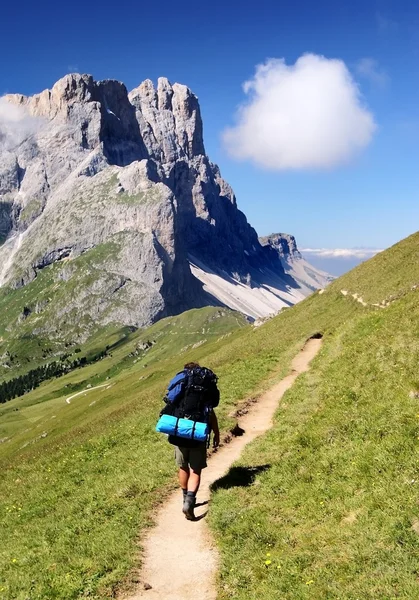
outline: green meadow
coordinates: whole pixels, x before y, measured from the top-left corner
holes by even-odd
[[[32,392],[0,406],[0,529],[0,598],[17,600],[111,598],[132,587],[138,567],[142,533],[152,524],[153,511],[176,484],[171,446],[153,430],[167,381],[186,361],[194,359],[213,369],[218,374],[222,400],[218,413],[224,433],[234,426],[233,408],[271,386],[287,373],[292,359],[310,337],[321,332],[324,345],[310,368],[284,396],[271,431],[251,444],[213,493],[208,519],[221,553],[221,567],[218,580],[220,598],[327,599],[418,598],[419,513],[418,500],[419,380],[417,369],[419,352],[419,237],[418,233],[334,282],[326,289],[256,328],[232,311],[216,308],[196,310],[163,320],[144,331],[105,331],[80,349],[84,355],[115,343],[108,357],[43,384]],[[351,294],[359,294],[368,305],[357,302]]]

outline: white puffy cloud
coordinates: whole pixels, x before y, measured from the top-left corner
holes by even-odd
[[[386,71],[381,67],[379,65],[378,61],[370,57],[366,57],[358,61],[356,68],[357,72],[360,76],[365,78],[375,85],[379,87],[384,87],[388,84],[390,79]]]
[[[370,258],[378,253],[384,251],[381,249],[358,248],[340,249],[342,248],[333,249],[327,249],[323,248],[315,249],[311,248],[301,249],[302,254],[313,255],[324,258],[345,258],[350,259],[354,258],[361,259]]]
[[[274,170],[301,169],[319,169],[330,168],[346,162],[355,154],[369,144],[376,129],[374,118],[370,111],[364,106],[359,88],[343,61],[307,53],[298,59],[294,65],[287,65],[284,59],[271,59],[256,68],[255,76],[242,87],[249,99],[238,109],[236,125],[223,131],[223,141],[232,158],[250,161],[261,167]]]
[[[12,103],[2,96],[0,99],[0,146],[8,150],[12,149],[38,130],[42,124],[43,120],[41,118],[32,116],[21,106]]]

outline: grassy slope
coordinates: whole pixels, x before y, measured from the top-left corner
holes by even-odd
[[[202,333],[194,339],[208,339],[201,347],[185,349],[183,356],[175,359],[173,352],[189,344],[170,335],[170,323],[156,324],[167,329],[161,340],[174,339],[162,352],[157,344],[138,363],[128,365],[122,353],[114,365],[108,391],[95,390],[64,407],[65,393],[62,379],[35,390],[34,400],[43,411],[56,390],[65,412],[59,426],[19,451],[8,441],[3,466],[5,475],[0,489],[2,540],[0,590],[4,598],[110,598],[116,585],[136,563],[136,533],[149,523],[149,512],[173,483],[174,468],[171,453],[163,438],[152,433],[165,382],[182,361],[193,358],[206,363],[219,374],[222,394],[221,421],[224,430],[233,423],[228,413],[236,402],[267,387],[287,371],[289,362],[308,337],[318,331],[325,333],[325,345],[312,370],[287,396],[274,430],[247,450],[243,465],[271,464],[271,468],[257,478],[257,486],[219,490],[215,495],[211,521],[223,551],[220,596],[290,598],[309,596],[317,598],[393,597],[397,595],[375,595],[371,566],[390,571],[394,554],[401,573],[398,584],[401,597],[412,597],[408,566],[412,565],[415,538],[410,529],[410,495],[412,439],[416,434],[414,403],[406,396],[413,374],[414,337],[402,337],[410,328],[406,302],[413,311],[418,302],[414,291],[386,309],[366,308],[340,293],[340,288],[362,293],[343,278],[321,295],[317,294],[257,329],[245,328],[225,337],[228,328],[212,337]],[[417,251],[418,237],[405,241],[396,259],[388,264],[384,279],[374,282],[379,302],[387,288],[397,293],[399,263]],[[72,385],[89,373],[94,384],[106,375],[105,360],[67,376]],[[194,324],[188,315],[176,325],[185,341]],[[373,488],[389,489],[388,480],[395,484],[390,494],[374,496]],[[388,434],[390,419],[397,417],[396,441]],[[374,460],[376,447],[387,442],[386,450],[379,462]],[[52,411],[47,410],[38,430],[43,432]],[[393,517],[397,505],[404,506],[402,520]],[[357,501],[366,505],[373,507],[357,514]],[[404,365],[398,380],[392,380],[398,364]],[[388,522],[392,524],[387,538],[380,535]],[[351,534],[354,526],[359,528],[363,538]],[[392,335],[396,328],[401,332],[394,345]],[[388,429],[379,432],[380,417]],[[345,575],[355,595],[349,595]],[[336,572],[344,562],[349,570]],[[370,357],[378,367],[370,371]],[[401,340],[408,339],[407,351],[401,344]],[[386,480],[377,469],[389,475]]]
[[[323,348],[308,374],[300,378],[283,400],[271,432],[250,446],[237,465],[246,468],[269,465],[248,487],[227,483],[215,493],[211,513],[211,523],[221,549],[220,598],[258,599],[263,598],[299,599],[308,598],[381,599],[418,597],[419,512],[415,488],[418,484],[419,399],[410,396],[410,392],[419,390],[417,367],[419,356],[419,290],[410,289],[419,282],[418,254],[419,236],[415,235],[339,280],[321,296],[317,295],[288,313],[287,317],[304,310],[305,317],[328,331]],[[360,294],[371,302],[379,302],[390,295],[401,298],[385,309],[365,308],[350,316],[347,310],[356,303],[351,297],[339,297],[341,288]],[[338,320],[328,319],[337,303],[341,304]],[[323,313],[313,314],[322,305]]]
[[[189,312],[174,318],[162,320],[142,335],[143,341],[150,339],[156,342],[143,357],[127,357],[142,338],[137,332],[109,358],[42,385],[36,390],[1,407],[0,418],[3,436],[12,438],[1,445],[0,522],[2,544],[0,550],[0,598],[20,599],[106,597],[135,563],[137,531],[148,523],[149,513],[161,493],[173,484],[173,461],[167,443],[153,432],[166,382],[186,360],[213,352],[219,339],[244,326],[245,320],[229,310],[209,308]],[[111,387],[92,391],[73,399],[69,405],[64,401],[79,385],[106,380]],[[191,347],[203,341],[196,349]]]
[[[345,289],[352,293],[359,293],[367,303],[379,303],[397,298],[408,292],[415,285],[419,285],[419,232],[393,246],[390,250],[378,254],[370,260],[356,268],[333,284],[333,288]]]
[[[224,431],[234,423],[227,415],[237,401],[269,385],[269,375],[276,379],[285,373],[290,360],[307,338],[316,331],[314,320],[308,320],[303,310],[286,312],[279,320],[279,330],[275,320],[258,329],[249,328],[186,351],[181,361],[170,354],[144,369],[138,363],[109,381],[115,386],[106,391],[96,390],[74,400],[70,406],[64,406],[65,396],[61,396],[62,418],[59,432],[54,432],[56,418],[47,438],[39,438],[14,456],[6,469],[0,497],[6,512],[2,523],[4,544],[0,557],[4,578],[8,583],[4,598],[24,599],[30,591],[31,598],[79,598],[88,592],[92,598],[106,598],[136,563],[136,534],[149,523],[148,515],[165,490],[173,485],[175,469],[170,448],[164,439],[153,432],[165,383],[183,361],[194,358],[213,368],[219,376],[223,401],[219,413]],[[354,302],[349,304],[341,297],[327,317],[332,320],[337,318],[343,305],[351,315],[363,308]],[[13,449],[12,444],[24,441],[18,436],[6,445]],[[41,434],[48,423],[46,416],[38,429]]]
[[[245,326],[245,319],[231,311],[209,307],[201,310],[192,310],[179,316],[163,319],[146,330],[131,333],[127,330],[117,332],[112,336],[107,332],[90,340],[78,356],[88,355],[102,349],[106,343],[117,344],[107,357],[98,362],[72,372],[65,376],[50,380],[28,394],[0,406],[0,439],[5,440],[0,446],[0,458],[14,457],[20,448],[37,443],[41,434],[45,432],[50,439],[72,429],[90,418],[101,414],[104,399],[112,405],[121,405],[120,382],[129,377],[131,384],[135,381],[130,397],[139,389],[147,388],[158,379],[163,391],[165,381],[158,378],[162,370],[181,367],[183,358],[197,343],[207,350],[219,338]],[[66,404],[66,399],[90,386],[95,387],[106,383],[105,389],[88,391]],[[139,344],[149,341],[153,344],[148,350],[135,351]],[[90,410],[86,412],[86,403]],[[98,405],[92,403],[99,400]]]

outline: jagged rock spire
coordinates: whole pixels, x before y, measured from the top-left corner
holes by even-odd
[[[178,84],[171,85],[166,78],[158,78],[157,90],[151,80],[146,80],[129,93],[130,102],[135,106],[137,118],[142,136],[150,156],[161,163],[172,163],[181,158],[189,159],[201,155],[206,155],[203,141],[202,122],[199,105],[197,98],[186,86]]]

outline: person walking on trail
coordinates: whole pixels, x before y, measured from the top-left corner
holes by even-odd
[[[175,460],[179,469],[178,473],[179,481],[183,496],[183,505],[182,510],[187,520],[195,520],[194,510],[196,502],[196,497],[201,481],[201,472],[207,465],[207,449],[210,444],[210,433],[213,432],[213,447],[218,448],[220,440],[218,422],[214,409],[219,404],[220,394],[217,385],[217,377],[212,371],[193,361],[184,365],[184,369],[173,378],[169,384],[167,397],[165,397],[166,405],[161,414],[170,414],[175,419],[175,428],[168,436],[168,442],[175,446]],[[196,426],[206,427],[204,440],[197,440],[194,434]],[[186,418],[189,425],[188,433],[184,434],[180,428]]]

